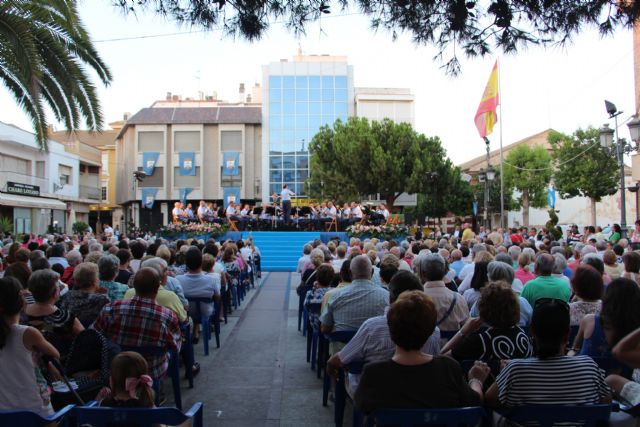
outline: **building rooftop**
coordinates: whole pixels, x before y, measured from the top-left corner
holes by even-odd
[[[109,130],[111,129],[100,132],[94,132],[83,130],[73,132],[61,131],[50,132],[49,138],[55,141],[65,144],[69,142],[77,141],[94,147],[98,147],[110,145],[114,145],[117,132],[117,130]]]

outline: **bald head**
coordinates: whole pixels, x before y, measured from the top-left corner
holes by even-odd
[[[160,276],[155,269],[148,267],[143,267],[138,270],[134,277],[133,283],[137,296],[149,298],[154,298],[157,294],[160,284]]]
[[[367,280],[371,279],[372,273],[372,265],[371,261],[369,257],[365,255],[360,255],[353,258],[350,265],[350,269],[352,274],[352,279],[361,279]]]

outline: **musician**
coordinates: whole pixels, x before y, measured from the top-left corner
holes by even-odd
[[[385,221],[387,221],[390,215],[390,214],[384,203],[381,203],[379,206],[379,212],[383,217]]]
[[[202,222],[209,222],[207,216],[207,208],[205,200],[201,200],[198,207],[196,212],[197,216],[201,223]]]
[[[252,229],[256,222],[256,221],[253,215],[253,211],[251,206],[248,204],[244,204],[243,208],[241,209],[240,214],[241,221],[243,224],[243,228],[245,228],[248,223]]]
[[[194,219],[194,214],[191,203],[188,203],[185,209],[184,210],[184,216],[186,217],[187,221],[190,221]]]
[[[240,221],[239,217],[238,216],[238,210],[237,210],[235,202],[231,201],[228,206],[225,212],[226,218],[229,220]]]
[[[351,215],[351,209],[349,203],[344,203],[343,207],[340,213],[340,218],[339,225],[343,230],[349,223],[349,222]]]
[[[351,214],[349,222],[352,224],[357,223],[361,221],[363,217],[363,213],[361,208],[359,204],[354,201],[351,204]]]
[[[183,212],[181,208],[181,201],[180,203],[179,201],[174,203],[174,207],[172,210],[173,222],[177,222],[181,221],[181,217],[183,216]]]
[[[260,224],[261,228],[265,229],[269,229],[269,224],[271,220],[271,216],[268,211],[270,207],[269,203],[264,203],[262,206],[262,211],[259,216]]]

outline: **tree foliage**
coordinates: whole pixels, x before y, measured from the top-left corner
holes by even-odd
[[[602,197],[610,193],[611,188],[616,188],[619,181],[619,172],[616,157],[611,155],[608,151],[599,145],[599,130],[591,127],[585,130],[578,129],[571,136],[557,132],[550,133],[548,139],[553,148],[553,160],[556,167],[554,175],[554,184],[561,198],[569,198],[580,196],[591,198],[600,201]]]
[[[511,188],[518,191],[520,195],[514,203],[514,207],[522,207],[524,225],[528,225],[529,211],[529,207],[542,208],[547,205],[547,188],[551,178],[552,172],[552,157],[544,147],[536,146],[519,145],[509,152],[504,162],[504,177],[505,187]]]
[[[454,167],[447,158],[443,170],[444,176],[434,176],[428,180],[428,184],[424,192],[418,194],[417,201],[417,205],[408,210],[415,214],[422,214],[432,218],[441,218],[452,212],[456,216],[465,216],[472,215],[473,208],[472,206],[474,198],[473,189],[470,184],[462,179],[462,172],[458,167]]]
[[[430,192],[432,177],[450,179],[451,162],[446,158],[446,153],[437,137],[427,137],[418,133],[407,123],[395,123],[388,119],[370,122],[365,118],[352,117],[345,123],[337,120],[332,129],[327,126],[322,127],[309,145],[310,159],[310,177],[307,183],[312,196],[330,198],[343,201],[372,194],[380,193],[391,207],[401,192],[414,193]]]
[[[383,29],[389,31],[394,39],[401,33],[408,33],[417,44],[435,45],[438,50],[436,58],[443,60],[446,71],[455,74],[460,68],[457,52],[462,52],[467,56],[482,56],[497,48],[511,53],[530,44],[565,44],[587,25],[596,26],[602,34],[611,34],[616,27],[630,27],[640,13],[640,3],[631,1],[603,0],[481,0],[388,0],[376,2],[369,0],[247,0],[240,1],[221,0],[112,0],[128,13],[135,13],[139,10],[150,10],[177,22],[206,29],[221,29],[228,34],[254,40],[263,37],[273,22],[281,22],[296,35],[304,34],[307,25],[334,11],[347,12],[357,11],[370,18],[373,30]]]
[[[45,105],[49,106],[57,120],[63,122],[69,131],[77,130],[84,118],[89,129],[96,131],[101,129],[103,118],[95,87],[89,77],[87,69],[94,70],[103,84],[108,85],[111,81],[110,71],[100,57],[80,19],[75,0],[5,0],[0,2],[0,81],[9,91],[31,120],[36,138],[40,146],[46,150],[47,124]]]

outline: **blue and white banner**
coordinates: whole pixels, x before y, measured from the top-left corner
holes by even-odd
[[[240,203],[240,187],[223,187],[223,199],[224,207],[226,208],[229,204],[231,202],[238,204]]]
[[[143,152],[143,161],[142,168],[145,174],[149,176],[153,175],[155,167],[157,163],[159,156],[160,152]]]
[[[196,176],[195,154],[194,152],[179,152],[179,174],[183,176]]]
[[[478,205],[477,201],[473,201],[472,207],[473,215],[473,216],[477,216],[478,212]]]
[[[142,188],[141,191],[141,202],[144,207],[148,209],[152,209],[155,201],[158,190],[157,188]]]
[[[180,191],[180,199],[185,206],[186,206],[187,202],[187,195],[193,191],[193,188],[181,188]]]
[[[222,175],[233,176],[239,175],[239,166],[238,168],[239,160],[239,152],[223,152],[223,170]]]
[[[553,187],[549,187],[547,196],[548,202],[548,204],[551,209],[555,209],[556,199],[556,192],[554,188]]]

